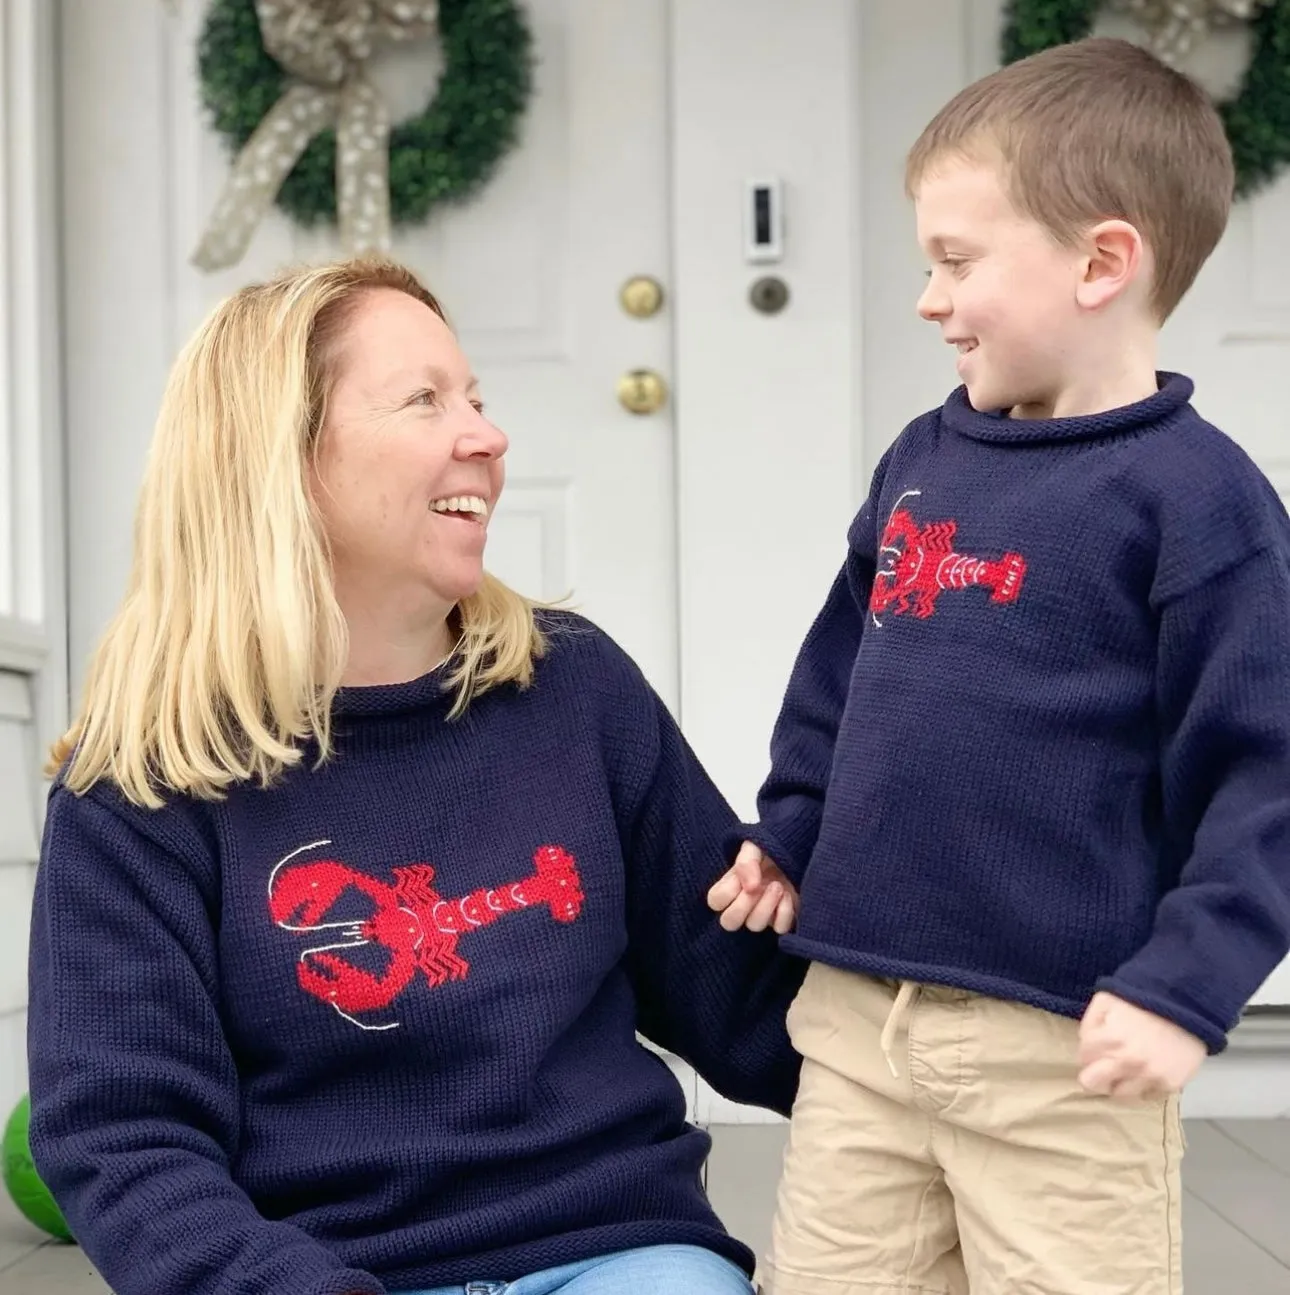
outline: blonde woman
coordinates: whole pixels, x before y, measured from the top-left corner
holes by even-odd
[[[30,1047],[34,1159],[82,1246],[118,1295],[343,1295],[506,1290],[511,1295],[615,1295],[629,1291],[747,1295],[751,1257],[710,1211],[699,1177],[710,1141],[685,1121],[684,1094],[663,1061],[637,1043],[636,1030],[688,1059],[723,1094],[788,1112],[798,1076],[783,1020],[801,971],[778,954],[773,930],[726,937],[702,902],[736,821],[631,660],[587,621],[532,606],[483,572],[487,524],[502,488],[506,438],[486,417],[474,379],[436,300],[409,272],[384,262],[352,262],[301,271],[241,291],[215,311],[177,360],[164,399],[142,488],[130,587],[91,664],[82,713],[54,755],[60,771],[50,802],[33,920]]]

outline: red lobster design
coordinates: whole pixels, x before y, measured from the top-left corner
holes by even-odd
[[[269,907],[273,921],[284,929],[302,932],[334,931],[342,939],[303,951],[296,970],[300,987],[363,1028],[386,1029],[397,1023],[370,1026],[350,1015],[388,1007],[420,971],[431,989],[466,977],[470,966],[457,952],[458,939],[464,934],[497,921],[501,916],[535,906],[546,906],[555,920],[566,924],[578,918],[585,897],[574,858],[559,846],[542,846],[533,855],[534,872],[524,879],[496,888],[482,888],[459,898],[443,899],[434,887],[435,868],[423,863],[393,868],[393,886],[331,859],[276,867],[269,884]],[[364,919],[323,920],[351,889],[370,899],[374,910]],[[375,944],[389,956],[384,969],[368,970],[341,956],[339,952]]]
[[[942,591],[978,586],[990,590],[992,603],[1014,603],[1019,596],[1027,566],[1024,556],[1009,552],[997,561],[955,553],[953,546],[958,524],[952,520],[920,526],[903,501],[922,492],[910,491],[900,497],[881,536],[880,547],[880,567],[876,574],[870,598],[870,611],[875,624],[881,626],[880,614],[890,609],[896,615],[910,613],[920,619],[932,616]]]

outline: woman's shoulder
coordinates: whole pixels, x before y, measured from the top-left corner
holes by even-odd
[[[557,690],[591,709],[615,729],[622,723],[639,724],[652,714],[658,699],[640,666],[614,638],[586,616],[564,609],[542,609],[537,622],[545,641],[545,654],[538,663],[534,681],[537,689]]]
[[[536,621],[546,643],[545,661],[563,671],[576,670],[585,683],[599,677],[618,685],[630,682],[634,686],[645,682],[640,668],[624,648],[596,623],[578,612],[560,608],[543,608],[536,613]]]
[[[53,833],[66,832],[111,840],[124,852],[130,852],[129,843],[186,861],[190,865],[203,869],[215,861],[217,851],[214,818],[217,802],[205,802],[187,794],[159,792],[163,803],[155,807],[134,803],[113,780],[103,777],[85,789],[72,790],[64,780],[65,768],[55,777],[48,792],[46,821]]]

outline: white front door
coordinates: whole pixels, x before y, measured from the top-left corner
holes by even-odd
[[[915,241],[912,215],[901,191],[903,156],[927,121],[961,85],[996,68],[1004,5],[1000,0],[873,0],[863,6],[861,39],[863,258],[862,446],[857,465],[861,475],[870,472],[889,443],[912,415],[940,403],[955,382],[952,357],[935,329],[916,317],[913,304],[921,288],[923,264]],[[1265,192],[1236,207],[1227,235],[1162,335],[1161,364],[1196,379],[1196,407],[1242,445],[1290,502],[1290,434],[1282,404],[1271,384],[1290,360],[1290,244],[1283,235],[1290,221],[1289,175]],[[1217,93],[1230,92],[1248,55],[1248,35],[1237,32],[1204,42],[1186,69]],[[1256,1002],[1290,1005],[1290,961],[1268,980]],[[1098,32],[1133,37],[1136,31],[1128,20],[1111,18],[1099,26]]]
[[[671,386],[667,0],[627,0],[571,7],[560,0],[528,0],[525,9],[535,38],[536,88],[517,148],[473,204],[436,213],[425,227],[398,231],[393,251],[441,297],[475,369],[491,416],[511,437],[506,490],[490,531],[488,566],[532,598],[569,600],[621,642],[674,711],[679,703],[672,399],[651,415],[630,414],[616,397],[620,376],[650,369]],[[181,345],[217,300],[285,264],[336,255],[331,234],[300,232],[274,211],[259,229],[245,261],[225,272],[204,275],[188,262],[228,171],[227,152],[202,122],[194,57],[206,5],[193,0],[169,7],[160,0],[63,0],[61,26],[63,157],[70,672],[76,693],[92,646],[120,596],[128,570],[131,516],[164,375]],[[394,110],[415,111],[434,88],[437,54],[402,50],[376,70]],[[664,287],[663,309],[646,319],[626,313],[618,299],[625,280],[645,274]],[[696,1079],[686,1066],[670,1059],[694,1107]]]
[[[540,600],[564,597],[605,627],[634,656],[669,704],[678,704],[672,404],[644,417],[627,412],[615,396],[620,375],[642,367],[670,381],[671,311],[634,319],[618,304],[619,287],[632,275],[652,275],[668,289],[669,243],[665,0],[570,6],[559,0],[531,0],[525,7],[535,38],[537,92],[524,122],[521,144],[474,203],[434,214],[426,226],[399,231],[393,253],[417,271],[444,303],[481,381],[490,414],[511,437],[508,486],[490,537],[489,563],[498,575]],[[338,249],[330,234],[302,233],[274,211],[261,226],[243,263],[206,275],[187,262],[229,169],[225,148],[202,121],[195,52],[207,6],[195,0],[169,7],[160,0],[64,0],[62,24],[70,580],[70,647],[75,688],[91,647],[121,593],[129,558],[130,518],[165,371],[179,347],[216,300],[288,262],[332,256]],[[412,112],[433,91],[438,53],[424,46],[386,62],[377,76],[396,106]]]

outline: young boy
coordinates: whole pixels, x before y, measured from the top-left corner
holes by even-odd
[[[1190,407],[1191,381],[1156,369],[1156,335],[1219,240],[1228,217],[1234,171],[1222,124],[1203,91],[1135,45],[1094,38],[1013,64],[963,91],[930,124],[909,155],[908,183],[931,276],[917,308],[958,351],[959,391],[906,429],[883,459],[848,536],[847,560],[799,654],[772,742],[772,769],[738,860],[709,896],[726,927],[790,927],[800,884],[800,916],[784,946],[812,961],[789,1025],[804,1064],[762,1288],[766,1295],[1164,1295],[1181,1290],[1178,1094],[1290,947],[1290,523],[1272,488],[1241,450]]]

